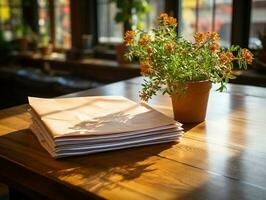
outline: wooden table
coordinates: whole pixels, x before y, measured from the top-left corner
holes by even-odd
[[[100,199],[104,198],[111,199],[239,199],[266,199],[266,89],[252,86],[229,85],[227,92],[221,93],[212,90],[210,97],[207,118],[204,123],[185,126],[186,132],[183,138],[179,144],[171,143],[95,154],[55,160],[42,148],[35,137],[28,128],[30,123],[30,117],[26,110],[28,105],[20,106],[0,111],[0,179],[12,188],[38,199],[87,199],[91,198]],[[137,78],[74,94],[68,96],[105,95],[122,95],[137,101],[137,92],[140,88],[141,79]],[[158,96],[150,102],[167,114],[171,115],[170,99],[166,96]]]

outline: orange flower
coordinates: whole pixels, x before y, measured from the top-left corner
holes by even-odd
[[[252,64],[253,60],[253,54],[247,49],[242,49],[241,54],[241,55],[247,64]]]
[[[194,36],[195,41],[197,42],[195,43],[200,43],[205,42],[207,38],[207,34],[203,32],[196,32]]]
[[[235,57],[232,52],[226,52],[226,56],[227,56],[229,62],[233,61],[235,58]]]
[[[218,33],[216,32],[208,32],[209,37],[213,40],[216,41],[220,39],[220,37]]]
[[[167,42],[165,46],[166,51],[170,53],[173,53],[175,49],[175,43],[173,42]]]
[[[227,61],[226,53],[222,52],[220,55],[220,62],[223,64],[225,64]]]
[[[150,36],[145,34],[146,35],[144,35],[140,38],[139,43],[141,46],[147,46],[147,44],[151,39],[151,37]]]
[[[232,74],[232,72],[231,68],[226,68],[225,70],[225,74],[228,75]]]
[[[220,55],[220,60],[222,64],[226,64],[233,61],[235,58],[235,56],[231,53],[233,52],[222,52]]]
[[[167,13],[161,13],[159,18],[158,19],[159,22],[166,26],[177,26],[177,19],[173,17],[170,16],[169,17]]]
[[[215,43],[214,43],[210,46],[210,50],[213,52],[214,52],[220,49],[220,48],[219,44]]]
[[[141,75],[146,76],[151,74],[152,72],[153,74],[153,70],[152,63],[151,59],[148,59],[143,62],[141,62],[141,66],[140,67],[141,71]]]
[[[133,43],[136,33],[134,30],[130,30],[126,32],[124,37],[124,41],[126,46],[129,46]]]
[[[158,20],[163,21],[165,21],[163,20],[168,18],[168,14],[166,13],[161,13],[158,19]]]
[[[177,26],[177,19],[173,17],[169,17],[167,23],[168,25],[173,26]]]

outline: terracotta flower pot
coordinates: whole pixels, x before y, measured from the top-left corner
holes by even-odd
[[[52,51],[52,46],[50,45],[42,47],[40,47],[40,49],[41,55],[46,56],[51,55]]]
[[[124,55],[126,51],[126,46],[122,43],[123,44],[118,44],[115,46],[116,52],[116,58],[118,63],[123,64],[129,63],[128,59],[127,61],[126,58],[125,59]]]
[[[19,50],[22,51],[27,51],[28,49],[28,43],[29,43],[27,39],[25,38],[20,38],[22,39],[18,39],[19,46]]]
[[[176,120],[182,123],[198,123],[204,121],[205,119],[207,107],[208,102],[209,92],[212,86],[211,82],[205,81],[200,81],[198,82],[189,82],[185,94],[180,94],[172,95],[172,101],[173,109],[175,120]]]

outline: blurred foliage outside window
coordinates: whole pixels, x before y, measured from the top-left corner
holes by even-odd
[[[21,0],[0,0],[0,30],[3,32],[1,33],[6,41],[10,41],[17,38],[16,31],[23,23],[22,18],[22,11]]]

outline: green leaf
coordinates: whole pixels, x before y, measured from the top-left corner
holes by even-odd
[[[126,18],[126,17],[122,12],[118,12],[115,17],[115,21],[118,22],[124,22]]]

